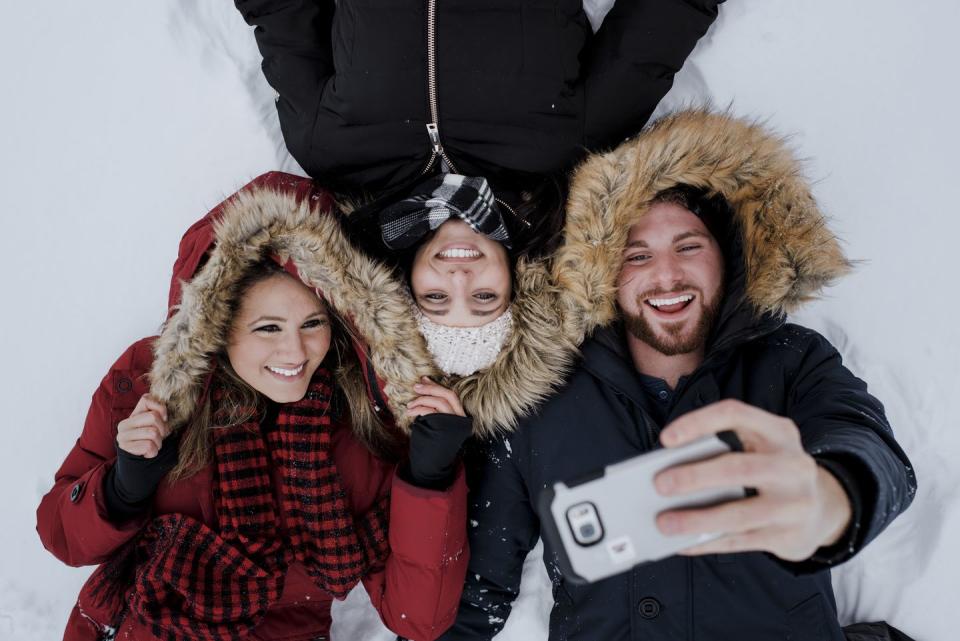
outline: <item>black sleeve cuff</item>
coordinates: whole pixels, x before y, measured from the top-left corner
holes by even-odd
[[[165,440],[157,456],[151,459],[129,453],[118,448],[116,461],[105,477],[103,486],[104,500],[110,518],[118,522],[141,515],[149,508],[157,488],[164,478],[178,461],[178,435],[172,435]]]
[[[412,428],[417,431],[411,442],[411,450],[415,447],[419,448],[416,461],[408,461],[398,467],[398,475],[405,481],[420,488],[443,491],[449,488],[456,479],[462,445],[473,429],[473,418],[456,415],[438,413],[417,417]],[[411,458],[415,454],[411,451]]]
[[[451,468],[450,472],[433,477],[414,477],[410,469],[409,462],[405,462],[397,468],[397,475],[404,481],[416,487],[423,489],[441,491],[445,491],[450,488],[456,478],[457,466],[455,461]]]
[[[774,557],[779,563],[795,575],[810,574],[834,567],[852,558],[861,548],[863,544],[862,538],[864,511],[864,497],[854,475],[844,461],[842,455],[816,455],[815,461],[836,478],[847,495],[851,506],[851,520],[846,530],[834,545],[818,548],[811,557],[803,561],[795,562],[787,561]]]
[[[808,561],[829,567],[833,567],[850,559],[861,548],[860,533],[864,510],[863,497],[852,473],[839,460],[827,457],[815,457],[816,462],[836,478],[847,495],[851,506],[851,520],[845,532],[836,543],[830,546],[819,548]]]
[[[115,464],[107,473],[104,478],[102,491],[108,518],[112,521],[120,523],[142,515],[150,508],[152,496],[140,502],[131,502],[124,499],[117,488],[116,476],[117,468]]]

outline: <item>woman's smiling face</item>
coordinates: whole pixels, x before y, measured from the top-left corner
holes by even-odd
[[[312,290],[287,274],[276,274],[254,284],[244,293],[231,329],[227,351],[229,362],[239,377],[256,390],[275,402],[286,403],[299,401],[305,396],[311,379],[328,352],[331,340],[331,324],[325,305]]]
[[[510,262],[506,249],[502,244],[474,231],[464,222],[458,219],[451,219],[439,227],[432,237],[418,248],[411,271],[411,283],[416,304],[427,317],[439,324],[458,327],[473,327],[483,325],[502,315],[509,305],[512,291]]]

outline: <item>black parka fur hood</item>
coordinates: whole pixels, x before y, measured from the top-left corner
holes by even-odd
[[[565,231],[565,241],[553,262],[552,275],[563,302],[565,335],[578,344],[597,327],[606,325],[616,318],[616,285],[629,228],[646,213],[655,194],[674,187],[687,186],[703,191],[707,197],[719,196],[729,204],[743,253],[746,299],[755,315],[785,316],[819,294],[822,288],[847,272],[851,266],[812,195],[809,182],[802,176],[800,164],[783,140],[758,123],[703,109],[680,111],[652,123],[639,135],[608,153],[593,155],[576,170],[572,179]]]

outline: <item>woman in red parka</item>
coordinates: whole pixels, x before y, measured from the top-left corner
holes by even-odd
[[[462,439],[436,439],[415,430],[406,441],[406,406],[419,396],[444,413],[463,415],[455,396],[428,382],[413,392],[411,383],[432,372],[431,365],[404,344],[415,330],[404,291],[388,271],[352,249],[329,212],[330,196],[305,179],[268,173],[243,189],[191,228],[183,238],[171,289],[171,313],[161,335],[136,342],[118,359],[95,393],[81,436],[56,475],[56,483],[38,508],[38,530],[45,547],[70,566],[100,564],[81,591],[65,632],[65,640],[132,639],[139,641],[186,639],[243,639],[301,641],[329,638],[331,598],[342,598],[361,581],[387,627],[416,641],[435,639],[453,622],[466,569],[465,516],[466,487],[457,454]]]

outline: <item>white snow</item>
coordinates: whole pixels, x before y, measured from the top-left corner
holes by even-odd
[[[260,75],[253,37],[230,3],[170,0],[142,3],[107,0],[91,5],[63,1],[13,4],[6,10],[0,57],[4,62],[0,180],[5,200],[0,248],[3,263],[2,392],[7,447],[0,448],[0,485],[6,514],[0,536],[0,641],[56,641],[88,569],[68,569],[43,550],[34,531],[36,505],[81,429],[89,398],[112,361],[133,339],[155,332],[164,315],[169,275],[180,235],[191,223],[253,176],[270,169],[297,170],[282,146],[270,89]],[[960,454],[960,345],[957,250],[960,227],[955,187],[960,129],[955,113],[958,101],[956,25],[960,23],[960,6],[953,0],[871,2],[727,0],[719,20],[685,66],[664,108],[705,100],[762,119],[791,138],[816,184],[815,192],[860,267],[797,320],[826,332],[885,405],[896,431],[917,469],[921,488],[910,510],[853,562],[834,573],[842,621],[887,619],[921,641],[950,641],[960,587],[960,467],[954,463]],[[545,640],[551,587],[536,553],[527,560],[522,594],[499,640]],[[335,608],[334,638],[392,639],[359,589]]]

